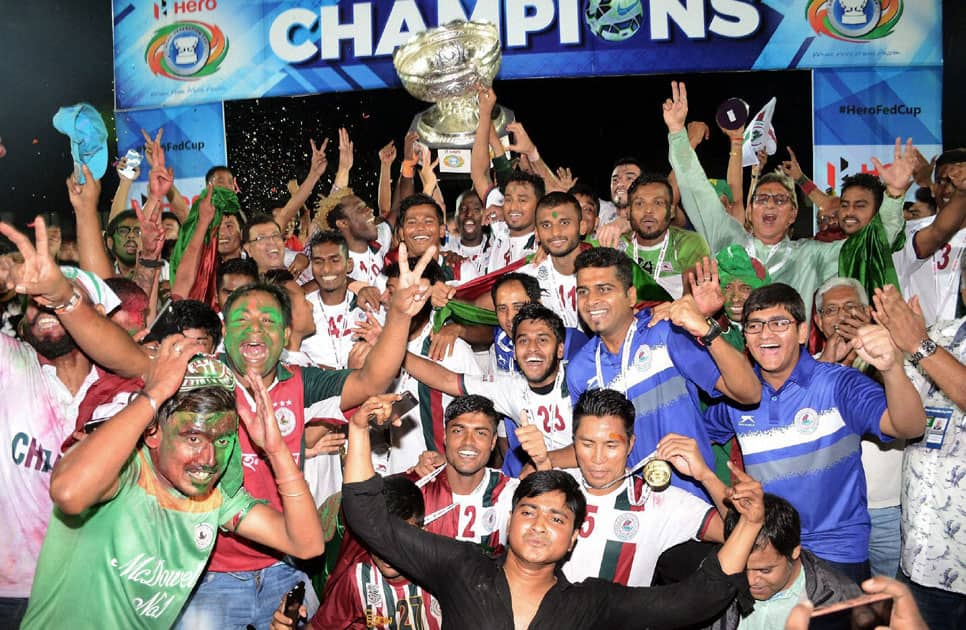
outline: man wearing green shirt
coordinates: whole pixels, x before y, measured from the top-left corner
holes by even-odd
[[[317,556],[325,547],[312,496],[280,433],[266,388],[252,371],[246,378],[258,400],[256,412],[241,411],[248,433],[268,457],[283,499],[281,512],[263,504],[241,488],[241,455],[237,445],[238,415],[235,410],[234,377],[225,365],[212,357],[195,355],[203,349],[198,342],[176,333],[164,341],[141,390],[133,395],[127,407],[68,452],[53,471],[50,493],[56,507],[42,548],[29,605],[22,628],[167,628],[172,625],[208,561],[219,529],[236,533],[258,543],[301,558]]]
[[[670,225],[673,217],[673,192],[666,177],[652,174],[643,174],[632,183],[628,190],[630,224],[633,230],[630,239],[622,238],[620,247],[639,267],[649,274],[676,300],[683,296],[683,273],[694,266],[697,261],[710,254],[707,242],[700,234]]]
[[[796,289],[805,302],[806,312],[810,312],[812,296],[823,281],[838,274],[840,253],[846,241],[822,242],[811,239],[790,240],[787,233],[797,217],[798,205],[793,183],[776,174],[767,174],[760,179],[748,211],[752,228],[750,235],[742,225],[727,214],[690,145],[685,127],[688,108],[685,83],[672,82],[672,97],[663,104],[663,116],[669,131],[669,158],[679,186],[682,204],[697,231],[706,238],[713,253],[737,242],[753,257],[763,262],[774,282],[786,283]],[[897,140],[893,164],[886,168],[875,158],[871,158],[886,188],[886,195],[880,207],[881,220],[885,230],[885,239],[890,243],[902,230],[902,201],[910,184],[915,165],[915,151],[909,141],[904,151]]]
[[[780,496],[764,493],[765,514],[764,523],[749,557],[746,568],[749,590],[755,602],[752,610],[743,610],[738,600],[733,601],[723,615],[708,630],[769,630],[785,627],[785,622],[793,607],[806,598],[820,607],[861,595],[859,587],[848,578],[837,572],[824,561],[801,548],[800,516],[793,506]],[[736,521],[737,514],[731,510],[725,520],[726,537],[730,536],[731,527]]]

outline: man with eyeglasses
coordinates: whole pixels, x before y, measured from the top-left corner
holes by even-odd
[[[110,222],[106,231],[106,245],[114,260],[114,270],[117,277],[132,278],[134,277],[141,234],[140,224],[135,211],[129,209],[121,212]]]
[[[885,444],[869,435],[862,439],[862,461],[868,492],[868,505],[871,527],[869,551],[872,575],[895,576],[898,568],[900,552],[900,494],[904,441],[899,439]],[[871,322],[871,309],[867,293],[861,283],[852,278],[834,277],[823,284],[815,294],[816,314],[815,323],[827,340],[824,350],[814,358],[821,362],[836,363],[857,369],[873,377],[875,370],[858,356],[851,342],[855,337],[859,328]]]
[[[923,434],[926,420],[924,410],[908,377],[903,370],[903,357],[885,327],[868,324],[857,329],[851,343],[859,357],[880,371],[882,386],[854,369],[842,365],[816,362],[802,347],[809,333],[803,298],[789,285],[776,283],[754,290],[744,304],[743,325],[747,348],[755,362],[762,387],[760,403],[740,406],[727,402],[712,405],[706,412],[707,431],[713,441],[722,443],[736,435],[741,446],[747,473],[761,480],[765,491],[784,497],[802,514],[802,545],[857,581],[870,577],[868,554],[870,525],[859,441],[867,433],[887,443],[893,438],[913,438]]]
[[[840,254],[846,241],[823,242],[812,239],[790,240],[788,233],[798,214],[798,204],[792,180],[778,173],[769,173],[759,179],[748,211],[751,233],[746,232],[744,226],[727,214],[690,144],[685,126],[688,108],[686,87],[683,83],[672,82],[672,98],[667,99],[663,106],[664,119],[669,131],[669,159],[676,176],[683,206],[698,233],[706,239],[713,253],[737,242],[753,257],[763,262],[772,278],[778,282],[784,282],[795,288],[804,300],[806,312],[810,311],[813,292],[827,278],[840,274]],[[897,141],[893,163],[885,168],[875,157],[871,158],[886,188],[886,194],[879,210],[885,229],[885,238],[891,243],[902,229],[902,203],[916,165],[915,151],[909,143],[903,151]],[[859,256],[852,256],[849,261],[857,260]]]
[[[250,219],[245,226],[243,233],[243,248],[246,254],[255,261],[260,275],[269,269],[286,268],[291,269],[298,258],[304,259],[297,267],[298,273],[292,272],[296,277],[309,263],[304,254],[285,249],[283,232],[271,214],[259,214]]]

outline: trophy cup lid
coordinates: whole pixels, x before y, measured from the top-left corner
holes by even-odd
[[[488,22],[470,21],[454,21],[445,25],[419,33],[394,52],[394,66],[406,90],[415,97],[426,102],[434,102],[463,95],[474,94],[478,83],[489,87],[500,67],[501,55],[499,35],[496,26]]]

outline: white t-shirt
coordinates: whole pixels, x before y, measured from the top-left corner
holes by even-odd
[[[390,386],[389,391],[397,393],[408,391],[416,397],[420,404],[401,418],[402,426],[389,428],[390,443],[379,442],[377,435],[373,433],[373,462],[375,470],[380,474],[393,474],[405,471],[418,463],[419,456],[426,450],[443,450],[442,431],[445,410],[454,398],[448,395],[424,386],[402,369],[401,375]],[[479,369],[470,346],[461,339],[457,339],[452,353],[438,363],[456,374],[480,374]],[[407,344],[407,351],[425,357],[428,352],[431,323],[427,323],[419,335]]]
[[[326,305],[322,302],[319,291],[315,291],[305,296],[312,306],[316,332],[303,340],[300,348],[314,364],[340,369],[347,367],[348,355],[353,345],[352,328],[365,318],[365,311],[356,306],[355,294],[347,290],[344,301],[337,305]]]
[[[315,455],[304,460],[303,473],[317,507],[321,505],[328,497],[341,490],[342,480],[342,467],[339,453]],[[322,421],[347,421],[340,408],[341,397],[331,397],[318,402],[305,409],[304,418],[306,423]]]
[[[541,303],[561,317],[566,328],[579,328],[579,316],[577,311],[576,274],[562,274],[556,271],[549,256],[537,266],[532,263],[520,267],[519,272],[537,278],[542,291]]]
[[[541,395],[532,391],[524,376],[513,372],[499,372],[489,376],[466,375],[461,378],[461,387],[466,394],[477,394],[491,399],[497,412],[508,417],[518,424],[523,411],[526,410],[529,421],[542,431],[548,451],[563,448],[573,443],[572,406],[564,376],[564,367],[561,363],[557,380],[549,393]]]
[[[589,578],[598,578],[629,586],[650,586],[656,564],[661,553],[671,547],[689,540],[697,540],[706,528],[715,511],[713,507],[684,490],[671,486],[659,492],[653,491],[635,476],[632,481],[627,479],[608,495],[598,496],[584,492],[587,503],[587,515],[570,558],[563,567],[564,573],[572,583]],[[578,468],[566,471],[582,484],[582,476]]]
[[[948,243],[941,247],[929,258],[919,259],[916,255],[913,243],[916,232],[931,224],[935,219],[935,215],[906,223],[906,241],[903,249],[893,254],[893,258],[903,295],[907,300],[917,294],[928,326],[938,321],[955,319],[956,307],[960,289],[961,260],[966,246],[966,229],[959,230]]]
[[[485,274],[490,248],[491,240],[488,235],[484,235],[483,240],[479,245],[472,247],[466,246],[461,243],[458,237],[451,237],[443,248],[443,252],[454,252],[463,258],[458,276],[461,284],[467,282]]]
[[[51,471],[61,456],[61,444],[74,430],[78,405],[97,376],[96,371],[90,372],[76,396],[70,394],[52,371],[42,368],[35,350],[25,342],[0,334],[0,384],[6,395],[0,397],[0,438],[7,454],[0,461],[0,515],[0,598],[26,598],[30,595],[35,569],[53,507],[49,494]]]
[[[509,229],[505,222],[498,221],[491,224],[492,242],[486,267],[486,273],[492,273],[534,252],[536,248],[535,241],[535,231],[521,236],[510,236]]]
[[[353,262],[353,269],[349,275],[351,279],[365,282],[371,286],[378,286],[379,279],[384,265],[384,258],[391,245],[392,237],[392,230],[388,223],[380,222],[377,226],[378,233],[377,240],[369,245],[365,252],[359,252],[349,251],[349,255]]]

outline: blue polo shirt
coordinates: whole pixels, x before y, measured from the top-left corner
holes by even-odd
[[[683,329],[663,321],[651,328],[646,327],[652,316],[649,308],[636,315],[635,333],[631,342],[626,380],[621,380],[623,345],[615,355],[609,351],[599,337],[590,340],[567,366],[567,384],[574,405],[585,390],[607,387],[621,391],[626,387],[626,394],[635,406],[636,416],[634,431],[636,440],[628,459],[628,466],[632,467],[652,454],[661,438],[671,432],[694,438],[707,464],[714,470],[714,457],[699,404],[698,388],[714,396],[720,395],[715,387],[721,373],[708,351]],[[701,485],[688,478],[679,477],[675,471],[671,483],[709,502],[709,497]],[[600,347],[602,384],[597,382],[595,357]]]
[[[870,434],[884,441],[892,440],[879,431],[880,418],[887,407],[884,389],[859,371],[842,365],[817,362],[802,348],[799,360],[791,375],[777,391],[763,381],[762,401],[755,407],[735,408],[723,402],[710,406],[706,413],[709,434],[715,442],[722,443],[736,435],[742,450],[746,471],[761,482],[765,491],[784,497],[797,509],[801,517],[803,546],[820,557],[834,562],[857,563],[867,560],[870,528],[865,479],[861,462],[861,436]]]

